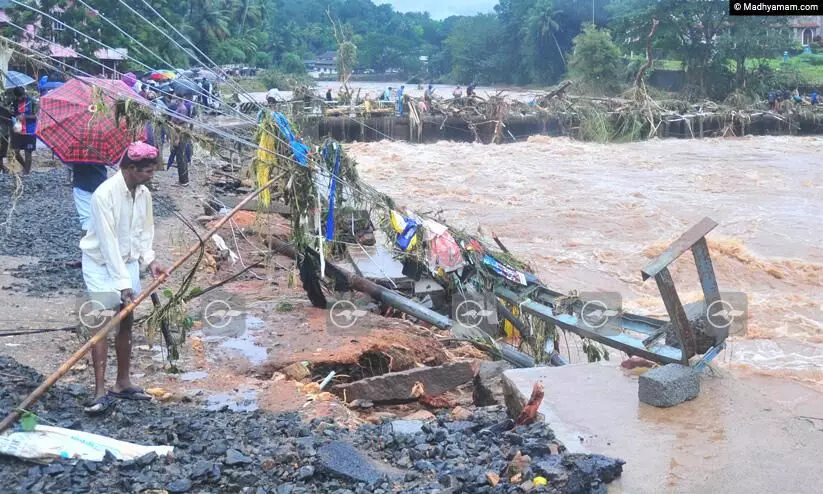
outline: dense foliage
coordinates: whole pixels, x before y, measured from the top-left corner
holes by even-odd
[[[621,62],[619,49],[612,40],[610,33],[606,30],[598,29],[593,25],[588,25],[583,32],[574,39],[574,49],[569,61],[569,69],[570,75],[587,86],[594,91],[609,94],[614,92],[620,88],[621,74]]]
[[[40,9],[49,12],[59,5],[61,21],[116,47],[128,47],[131,55],[154,67],[180,67],[192,64],[192,58],[162,34],[167,32],[192,52],[196,50],[173,31],[177,30],[186,35],[196,47],[220,64],[235,63],[277,68],[284,73],[301,72],[302,61],[340,48],[332,27],[333,20],[347,35],[345,52],[357,71],[399,72],[406,77],[468,83],[552,84],[571,72],[581,72],[596,64],[589,56],[607,56],[609,74],[614,72],[615,52],[598,31],[587,32],[591,42],[575,47],[574,40],[592,21],[599,28],[608,28],[620,50],[622,84],[631,81],[630,62],[645,54],[646,39],[653,19],[659,19],[659,28],[652,44],[657,57],[681,61],[692,89],[706,95],[724,94],[779,73],[778,68],[757,62],[766,59],[775,60],[792,45],[786,29],[789,17],[729,17],[727,0],[500,0],[491,13],[434,20],[426,13],[398,13],[388,4],[375,5],[374,0],[91,0],[39,0]],[[47,18],[38,33],[90,55],[99,47],[68,29],[57,29]],[[23,25],[33,22],[35,16],[21,7],[7,9],[14,22]],[[20,31],[5,26],[6,36],[20,37]],[[591,51],[575,56],[575,48]],[[111,26],[105,19],[113,21],[122,31]],[[140,15],[156,24],[152,28]],[[168,20],[168,26],[152,9]]]

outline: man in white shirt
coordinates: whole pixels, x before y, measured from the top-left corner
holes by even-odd
[[[81,241],[83,276],[90,298],[83,306],[100,311],[93,317],[81,310],[81,318],[90,330],[99,330],[106,321],[102,312],[115,313],[121,308],[131,303],[140,292],[139,262],[155,277],[167,271],[156,262],[153,247],[154,230],[151,194],[145,185],[152,180],[158,152],[157,148],[138,141],[129,146],[121,162],[120,171],[101,184],[91,198],[91,220],[87,234]],[[117,378],[111,391],[106,393],[105,376],[108,348],[108,341],[104,339],[92,348],[95,379],[95,398],[85,409],[88,414],[101,414],[113,405],[115,398],[135,400],[149,400],[150,396],[130,382],[130,365],[133,316],[129,314],[121,322],[115,338],[117,361]]]

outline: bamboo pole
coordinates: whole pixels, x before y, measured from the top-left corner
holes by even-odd
[[[118,326],[121,320],[130,313],[168,278],[168,275],[177,269],[200,249],[202,244],[212,237],[215,233],[249,202],[273,184],[278,179],[275,177],[247,196],[241,201],[224,217],[220,220],[203,236],[201,241],[194,245],[170,267],[167,274],[162,274],[131,303],[124,308],[79,349],[63,364],[31,393],[13,410],[0,423],[0,434],[8,428],[20,417],[20,411],[26,409],[36,402],[42,395],[62,377],[82,358],[88,353],[92,346],[104,339],[111,329]]]

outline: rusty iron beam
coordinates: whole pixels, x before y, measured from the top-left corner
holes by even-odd
[[[531,299],[523,299],[521,295],[507,288],[501,287],[495,287],[495,294],[507,302],[517,305],[523,313],[529,313],[554,324],[562,329],[625,352],[630,355],[636,355],[660,363],[682,363],[682,350],[660,343],[651,348],[644,346],[642,341],[622,333],[617,335],[606,335],[587,327],[577,316],[564,313],[556,314],[551,306]],[[625,313],[620,316],[619,327],[624,328],[630,328],[634,331],[639,331],[645,334],[650,334],[663,326],[664,322]]]
[[[715,303],[720,301],[721,297],[706,239],[702,238],[693,245],[692,250],[704,296],[705,306],[707,310]],[[712,328],[715,345],[718,345],[728,337],[728,327],[722,328],[715,327],[714,325],[708,325]]]
[[[642,279],[645,281],[655,276],[668,266],[675,260],[719,225],[713,219],[706,217],[676,240],[661,254],[642,269]]]

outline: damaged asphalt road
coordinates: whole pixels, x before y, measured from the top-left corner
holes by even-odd
[[[11,275],[21,280],[0,287],[5,290],[12,290],[34,296],[67,295],[85,289],[79,267],[81,230],[75,208],[71,185],[67,185],[67,172],[60,168],[21,177],[22,193],[15,204],[14,195],[17,185],[15,178],[7,174],[0,174],[0,235],[0,256],[27,256],[39,258],[37,262],[25,264],[8,270]],[[166,196],[154,192],[154,216],[160,218],[170,216],[174,209],[172,201]]]
[[[0,456],[0,481],[7,492],[142,492],[153,489],[180,492],[319,493],[540,492],[585,494],[606,492],[605,485],[621,474],[623,462],[596,455],[566,455],[553,444],[554,434],[542,423],[503,432],[507,417],[503,407],[477,408],[469,421],[450,421],[444,413],[433,422],[403,421],[363,426],[352,432],[323,419],[302,423],[299,414],[214,412],[187,405],[165,405],[120,401],[112,415],[94,420],[83,415],[81,404],[88,399],[88,389],[79,385],[56,386],[34,406],[33,413],[58,425],[143,444],[175,446],[174,458],[162,458],[151,454],[133,461],[76,462],[60,461],[44,466]],[[4,413],[13,407],[42,380],[42,376],[6,357],[0,357],[0,370],[4,384],[0,391],[0,407]],[[549,481],[546,486],[534,487],[533,479],[539,475]],[[509,482],[513,474],[519,486]]]

